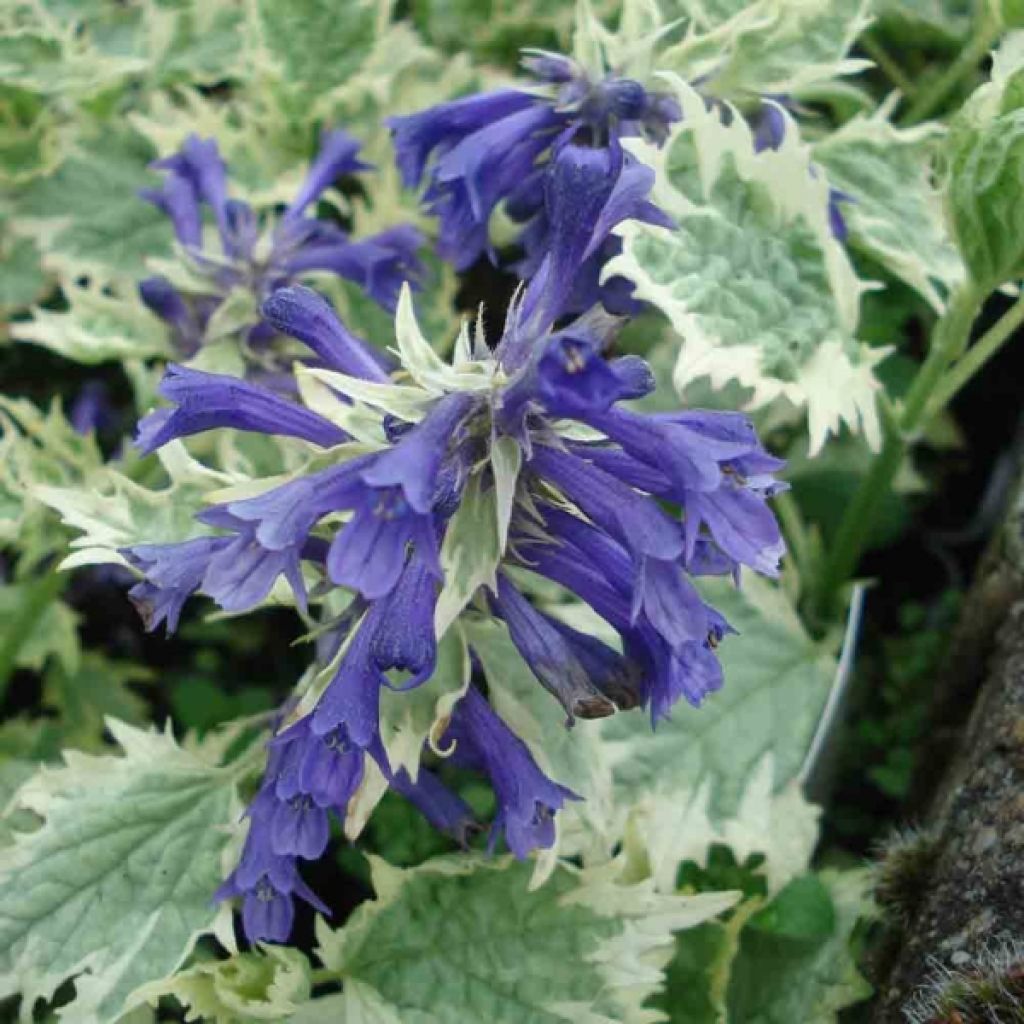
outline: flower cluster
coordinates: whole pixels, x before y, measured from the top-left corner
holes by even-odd
[[[363,240],[353,241],[336,222],[306,215],[322,194],[339,179],[371,168],[357,157],[360,143],[342,130],[324,132],[318,152],[297,195],[267,232],[249,203],[229,198],[226,168],[215,141],[189,136],[178,153],[156,162],[154,167],[166,172],[161,188],[143,190],[141,196],[167,214],[193,274],[201,283],[190,293],[161,275],[140,282],[139,293],[146,305],[170,326],[175,346],[184,358],[195,354],[203,342],[212,319],[235,288],[249,293],[256,315],[247,332],[247,344],[254,358],[274,335],[273,328],[258,318],[259,305],[275,290],[313,271],[326,272],[355,283],[382,307],[393,311],[401,283],[407,280],[416,281],[422,270],[416,254],[424,240],[412,225],[399,225]],[[207,209],[216,227],[219,252],[204,244],[203,208]]]
[[[376,353],[347,330],[325,299],[301,285],[278,287],[263,301],[261,324],[305,344],[314,356],[296,373],[328,390],[308,406],[260,384],[172,365],[161,388],[171,405],[143,419],[137,443],[151,451],[174,439],[221,427],[287,437],[309,447],[310,468],[261,492],[210,506],[197,517],[205,533],[176,544],[136,545],[124,553],[144,574],[131,593],[150,626],[175,627],[185,600],[198,590],[232,613],[256,607],[283,576],[300,607],[338,587],[348,597],[341,614],[325,623],[319,680],[278,723],[261,788],[248,809],[249,828],[240,861],[218,895],[241,898],[248,939],[284,941],[292,925],[295,896],[325,910],[298,872],[298,861],[320,858],[327,846],[331,814],[343,819],[370,766],[439,828],[463,842],[475,824],[466,804],[425,766],[414,777],[390,764],[380,729],[381,693],[424,686],[437,667],[439,635],[456,615],[496,617],[539,683],[573,721],[643,707],[656,723],[681,698],[696,706],[723,682],[715,649],[731,628],[694,586],[694,577],[739,573],[741,566],[774,575],[784,546],[768,503],[781,463],[763,450],[748,419],[732,412],[645,413],[628,404],[653,390],[653,375],[642,358],[607,356],[622,321],[597,304],[568,321],[624,219],[663,219],[647,199],[653,172],[621,152],[619,135],[644,132],[660,138],[676,108],[623,78],[591,83],[567,58],[531,56],[530,68],[559,87],[556,103],[513,91],[450,104],[396,123],[399,161],[410,180],[420,177],[429,152],[441,150],[427,198],[442,217],[442,244],[483,244],[484,213],[524,182],[535,192],[531,279],[508,311],[504,332],[492,349],[463,329],[450,365],[443,362],[418,331],[406,288],[397,305],[398,369],[392,373]],[[487,777],[497,800],[490,845],[502,838],[516,857],[553,845],[557,812],[576,794],[543,773],[526,745],[495,712],[477,673],[455,703],[438,746],[453,762]],[[441,615],[441,594],[451,597],[452,567],[445,559],[446,542],[470,496],[490,495],[506,526],[489,580]],[[538,607],[530,595],[541,580],[556,584],[590,606],[619,638],[614,646],[574,628]],[[300,210],[326,177],[325,170],[301,193]],[[198,176],[188,180],[207,197],[217,190]]]
[[[607,177],[609,190],[643,190],[641,168],[621,146],[621,138],[641,136],[660,145],[666,139],[670,124],[681,117],[678,103],[670,94],[647,90],[638,82],[611,72],[596,78],[568,56],[533,50],[522,63],[543,85],[535,90],[501,89],[441,104],[419,113],[390,119],[398,165],[407,188],[418,187],[426,177],[425,203],[439,219],[438,252],[459,270],[466,269],[485,253],[496,259],[489,240],[489,221],[494,210],[503,202],[506,215],[523,226],[518,241],[524,255],[512,268],[526,280],[541,271],[559,216],[551,207],[552,201],[572,201],[551,180],[562,151],[572,146]],[[634,312],[627,282],[622,278],[600,283],[600,268],[622,248],[617,238],[607,236],[579,265],[563,311],[581,313],[600,299],[613,312]],[[656,223],[671,223],[653,207],[636,215]],[[585,223],[588,211],[578,210],[580,223]]]

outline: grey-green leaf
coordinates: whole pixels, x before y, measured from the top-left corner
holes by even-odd
[[[107,724],[126,752],[123,757],[65,754],[65,767],[42,770],[21,789],[17,802],[45,819],[41,828],[23,835],[0,853],[0,995],[21,992],[29,1005],[38,997],[49,997],[62,981],[75,975],[76,1001],[63,1012],[80,1022],[114,1022],[128,1007],[128,998],[138,986],[164,977],[181,965],[197,936],[212,927],[216,914],[209,899],[222,878],[221,859],[233,814],[234,786],[223,771],[178,746],[170,735],[144,732],[111,720]]]
[[[709,785],[711,816],[723,819],[735,814],[750,776],[766,754],[773,758],[774,790],[779,791],[798,775],[835,675],[835,659],[807,635],[783,595],[762,581],[747,577],[741,590],[718,580],[702,588],[706,599],[723,613],[739,634],[726,637],[718,650],[726,683],[698,709],[679,701],[668,721],[660,722],[653,734],[644,715],[620,714],[607,721],[606,734],[615,744],[615,779],[620,792],[639,800],[645,793],[694,791],[703,784]]]

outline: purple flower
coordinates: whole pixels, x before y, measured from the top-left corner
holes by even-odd
[[[460,797],[445,786],[435,774],[421,766],[414,782],[403,768],[392,774],[386,767],[382,766],[391,788],[411,803],[435,829],[452,837],[461,846],[465,847],[471,834],[477,827],[472,810]]]
[[[460,425],[473,408],[474,400],[471,395],[456,393],[440,399],[421,422],[403,436],[400,442],[376,458],[362,474],[365,481],[377,488],[399,487],[410,507],[422,515],[431,509],[441,467],[453,438],[458,444]]]
[[[502,573],[498,578],[494,604],[495,611],[507,624],[512,641],[541,684],[561,703],[567,714],[570,725],[577,716],[584,718],[601,718],[615,713],[615,704],[598,686],[579,657],[569,635],[561,630],[555,620],[538,612]]]
[[[617,478],[576,455],[546,446],[537,446],[529,465],[536,472],[553,483],[597,525],[631,552],[638,563],[647,558],[674,560],[683,552],[683,530],[654,502]]]
[[[627,454],[650,469],[662,472],[667,484],[656,493],[676,501],[685,509],[684,529],[687,558],[693,558],[704,527],[719,548],[737,563],[745,564],[766,575],[776,575],[784,547],[778,525],[765,500],[778,489],[771,474],[781,468],[782,462],[766,455],[749,420],[737,414],[697,411],[649,416],[619,409],[589,416],[587,421],[619,443]]]
[[[301,438],[321,447],[330,447],[346,440],[347,435],[327,420],[263,387],[226,375],[208,373],[170,364],[159,386],[161,396],[175,403],[175,409],[160,409],[146,416],[139,424],[136,445],[146,455],[172,440],[213,429],[222,428]]]
[[[311,728],[314,735],[323,736],[342,728],[355,746],[365,749],[378,739],[380,687],[385,683],[385,678],[374,656],[374,640],[381,621],[383,606],[379,601],[371,608],[355,631],[333,677],[319,701],[311,717]]]
[[[483,772],[489,777],[498,803],[498,811],[492,830],[492,844],[502,831],[510,850],[520,859],[525,858],[533,848],[549,848],[555,840],[554,814],[563,806],[566,799],[579,799],[572,791],[552,781],[540,770],[526,746],[501,719],[478,690],[471,686],[456,707],[442,743],[456,743],[453,757],[458,763]]]
[[[320,148],[295,199],[290,203],[284,215],[285,221],[299,218],[311,203],[315,202],[338,178],[372,169],[372,165],[365,163],[357,157],[362,144],[344,131],[334,130],[323,132],[320,141]]]
[[[278,288],[284,287],[309,271],[327,271],[354,283],[385,309],[393,310],[403,281],[417,283],[423,271],[416,253],[423,239],[411,225],[400,225],[363,240],[353,241],[337,224],[305,215],[307,210],[338,177],[370,169],[357,157],[359,143],[342,131],[324,132],[320,149],[299,192],[275,226],[269,238],[269,253],[259,252],[260,219],[248,204],[228,198],[226,170],[215,141],[190,136],[179,152],[153,165],[167,173],[161,188],[142,190],[141,196],[169,215],[194,272],[205,279],[206,286],[194,294],[183,293],[164,278],[149,278],[138,286],[143,303],[171,326],[173,338],[183,353],[191,356],[203,341],[210,319],[230,293],[237,289],[250,290],[257,308]],[[203,244],[202,209],[211,210],[219,235],[220,253],[206,251]],[[271,323],[258,317],[249,325],[248,342],[257,349],[273,338]]]
[[[324,853],[329,837],[329,811],[343,815],[363,776],[364,753],[350,742],[343,728],[321,736],[312,732],[309,720],[304,718],[276,736],[269,745],[269,758],[262,786],[246,812],[251,823],[239,865],[215,894],[214,900],[243,897],[243,927],[248,941],[287,942],[294,918],[293,896],[298,896],[326,915],[330,911],[301,880],[295,859],[317,859]]]
[[[680,696],[697,705],[707,694],[721,685],[721,671],[713,649],[729,627],[721,617],[706,605],[693,603],[675,610],[664,633],[658,630],[658,623],[665,626],[654,611],[656,622],[650,621],[648,604],[636,609],[637,576],[626,550],[586,522],[553,510],[544,510],[545,525],[558,542],[543,543],[516,537],[516,545],[527,567],[574,592],[617,630],[623,641],[624,664],[619,672],[627,699],[647,706],[654,722],[666,716]],[[698,631],[702,628],[708,631],[702,637]]]
[[[508,214],[526,226],[521,240],[526,252],[520,276],[532,274],[541,264],[547,246],[560,236],[566,179],[551,185],[552,170],[559,167],[564,149],[576,152],[569,164],[589,162],[599,166],[609,192],[629,164],[619,142],[624,137],[643,136],[660,144],[666,138],[668,125],[682,116],[677,103],[668,95],[647,91],[640,83],[610,73],[595,81],[569,57],[532,50],[522,64],[545,84],[534,93],[508,88],[445,103],[415,114],[390,118],[398,166],[408,188],[427,181],[423,202],[440,221],[439,253],[462,271],[486,252],[494,259],[488,240],[488,222],[494,209],[504,200]],[[596,230],[603,241],[608,232],[592,216],[594,187],[588,181],[586,194],[579,195],[580,220],[590,217],[588,228]],[[597,276],[587,268],[585,294],[597,293]],[[573,281],[559,282],[570,292]]]
[[[244,933],[250,943],[263,942],[287,943],[294,921],[294,897],[299,897],[323,914],[329,915],[329,909],[302,880],[293,858],[273,855],[265,838],[254,838],[254,826],[252,826],[239,865],[213,895],[215,902],[238,897],[243,899],[242,916]]]
[[[434,619],[439,587],[440,572],[437,564],[414,549],[403,568],[396,584],[382,600],[382,614],[371,645],[372,658],[382,671],[397,669],[410,672],[413,677],[400,688],[410,689],[426,681],[432,676],[437,661],[437,642]]]
[[[278,289],[262,304],[263,319],[281,333],[297,339],[309,347],[327,367],[358,378],[387,383],[389,377],[382,363],[382,357],[346,328],[326,299],[310,289],[302,286],[291,286]]]
[[[202,140],[191,134],[185,141],[179,152],[154,163],[153,167],[170,172],[163,188],[183,192],[187,188],[191,193],[191,202],[195,206],[197,218],[199,204],[206,204],[211,208],[222,236],[226,236],[228,219],[227,208],[228,201],[227,192],[226,167],[214,140]],[[179,235],[183,244],[200,244],[198,240],[194,243]],[[150,194],[144,194],[143,198],[151,199]]]
[[[532,279],[520,313],[522,329],[528,334],[552,323],[560,314],[587,310],[600,300],[614,313],[636,313],[638,304],[615,299],[625,294],[620,284],[600,285],[602,266],[622,249],[620,241],[610,236],[612,229],[625,220],[637,220],[670,228],[674,222],[646,198],[654,182],[654,171],[620,149],[596,149],[569,144],[560,150],[544,174],[543,204],[536,208],[524,231],[522,240],[526,255],[515,268],[520,277]]]
[[[177,627],[181,611],[186,600],[200,585],[212,558],[229,545],[231,539],[220,537],[201,537],[180,543],[161,545],[137,545],[122,552],[129,561],[143,572],[146,577],[130,590],[128,595],[141,617],[148,631],[153,631],[163,622],[168,633],[173,633]]]
[[[78,434],[87,435],[113,425],[117,420],[110,400],[109,389],[103,380],[87,380],[80,388],[71,405],[68,416],[69,423]]]

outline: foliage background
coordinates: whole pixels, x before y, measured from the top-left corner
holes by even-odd
[[[791,402],[774,400],[769,355],[791,344],[808,366],[827,341],[858,367],[872,366],[894,403],[905,398],[934,326],[968,269],[991,268],[983,295],[1018,276],[1019,254],[984,245],[988,211],[968,181],[950,216],[937,191],[960,152],[946,122],[985,77],[985,54],[1014,21],[1011,5],[834,0],[741,3],[664,0],[661,17],[683,20],[657,64],[748,110],[755,96],[784,93],[801,101],[800,138],[828,182],[850,192],[850,275],[794,293],[774,279],[743,308],[705,307],[681,286],[696,265],[727,290],[737,254],[778,233],[755,217],[727,222],[736,208],[757,211],[780,179],[721,175],[698,199],[694,153],[741,145],[692,112],[659,183],[681,212],[699,206],[672,242],[628,233],[622,266],[654,306],[621,343],[647,355],[664,376],[656,401],[671,402],[679,336],[708,335],[719,353],[757,337],[756,372],[737,359],[686,389],[687,403],[729,406],[767,388],[758,426],[788,460],[793,512],[784,519],[793,556],[781,590],[753,581],[715,598],[741,632],[722,649],[727,686],[704,710],[681,709],[655,734],[627,718],[565,736],[502,635],[475,638],[505,685],[502,710],[589,802],[567,827],[566,857],[543,887],[529,889],[530,866],[454,852],[396,798],[386,797],[355,844],[340,837],[310,877],[331,898],[332,922],[300,919],[295,948],[237,951],[226,918],[207,903],[227,864],[258,716],[281,704],[307,666],[301,623],[286,606],[231,620],[192,606],[174,639],[142,633],[118,570],[78,557],[69,573],[56,569],[82,529],[87,551],[176,530],[213,484],[196,463],[138,458],[121,441],[152,402],[168,339],[136,297],[135,283],[156,260],[173,258],[170,229],[135,193],[155,180],[147,165],[193,132],[218,137],[238,195],[265,210],[291,196],[324,126],[341,125],[362,139],[379,172],[343,213],[357,234],[404,219],[432,229],[412,194],[400,190],[382,120],[509,79],[524,45],[569,50],[576,16],[571,3],[175,0],[11,0],[0,13],[0,175],[0,318],[0,698],[0,794],[17,797],[0,827],[0,992],[25,1019],[250,1021],[645,1020],[764,1022],[852,1020],[871,990],[857,963],[875,916],[864,855],[904,816],[931,680],[959,601],[1019,456],[1019,348],[1007,347],[919,435],[850,574],[878,580],[865,605],[857,670],[823,758],[810,754],[826,701],[837,684],[847,601],[829,607],[812,599],[842,536],[843,512],[876,457],[856,430],[855,411],[812,458],[830,395],[811,379]],[[458,280],[440,263],[416,308],[427,335],[442,347],[481,301],[497,317],[515,282],[480,265]],[[344,291],[333,297],[354,329],[390,343],[389,317]],[[111,412],[97,432],[81,436],[67,418],[90,387],[102,387]],[[994,293],[978,311],[977,335],[1011,308],[1012,296]],[[587,844],[615,847],[614,867],[586,862]],[[253,467],[252,452],[220,451],[221,467]],[[787,255],[800,272],[807,239],[794,228]],[[782,325],[760,300],[790,302]],[[618,5],[606,1],[595,12],[615,25]],[[794,407],[811,406],[811,429]]]

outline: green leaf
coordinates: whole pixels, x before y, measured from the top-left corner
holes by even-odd
[[[910,41],[922,46],[937,43],[949,45],[962,43],[970,30],[976,6],[971,0],[876,0],[874,8],[886,37],[904,46]]]
[[[857,116],[814,146],[814,159],[823,169],[830,184],[851,196],[853,201],[842,205],[842,212],[850,230],[850,243],[876,260],[916,290],[940,313],[946,295],[964,276],[964,267],[945,227],[939,195],[933,183],[933,161],[943,129],[930,123],[905,130],[894,128],[881,111],[869,118]]]
[[[48,998],[64,980],[74,976],[77,999],[62,1012],[81,1021],[113,1022],[137,1000],[128,998],[139,985],[165,977],[179,967],[199,935],[213,928],[216,916],[209,899],[222,877],[221,859],[228,836],[225,827],[237,812],[234,787],[227,773],[178,746],[170,735],[144,732],[110,719],[108,726],[124,750],[124,757],[65,753],[65,767],[41,769],[19,792],[16,803],[45,819],[39,829],[19,836],[14,845],[0,851],[0,995],[20,993],[30,1007],[36,998]]]
[[[723,926],[716,923],[707,923],[677,936],[673,959],[666,969],[666,987],[653,1004],[668,1014],[669,1018],[679,1024],[723,1024],[712,990],[712,977],[716,967],[726,956],[727,937]]]
[[[951,124],[948,145],[949,177],[947,202],[955,236],[970,275],[980,290],[986,291],[1024,275],[1024,92],[1024,37],[1014,32],[994,57],[992,81],[978,89]]]
[[[836,924],[835,913],[829,891],[820,879],[812,874],[792,879],[769,904],[750,917],[746,927],[780,938],[816,942],[826,939],[833,933]]]
[[[435,624],[438,635],[442,635],[471,600],[480,586],[496,587],[496,572],[502,553],[498,531],[496,490],[492,485],[484,490],[483,473],[477,473],[470,479],[463,492],[460,504],[449,524],[441,547],[440,560],[445,582],[438,598],[435,615]]]
[[[652,198],[677,222],[674,231],[630,221],[623,226],[624,252],[606,266],[606,275],[621,274],[637,284],[636,296],[652,303],[667,316],[681,344],[674,379],[678,390],[706,375],[717,389],[733,379],[751,390],[754,407],[780,399],[807,409],[813,450],[845,422],[853,430],[862,429],[873,446],[880,441],[872,367],[885,354],[855,341],[861,288],[842,245],[832,236],[829,220],[829,185],[814,169],[809,148],[800,139],[796,124],[789,120],[781,148],[756,154],[751,133],[739,115],[727,126],[698,93],[676,77],[671,78],[685,115],[663,150],[639,143],[631,147],[659,172]]]
[[[64,546],[65,539],[61,532],[53,528],[52,514],[32,495],[36,486],[74,487],[87,490],[96,474],[103,474],[102,457],[94,437],[81,435],[68,423],[55,402],[46,415],[27,399],[7,399],[0,395],[0,543],[17,544],[22,565],[33,566]]]
[[[725,638],[718,650],[726,683],[697,709],[680,702],[653,733],[645,716],[637,713],[618,714],[603,724],[613,768],[617,803],[631,809],[630,831],[645,852],[649,867],[662,887],[673,885],[678,864],[685,859],[703,860],[711,843],[729,844],[740,858],[753,853],[765,854],[770,887],[776,890],[806,866],[817,837],[817,812],[799,793],[801,771],[836,672],[836,659],[809,638],[780,590],[751,575],[740,590],[721,580],[701,588],[706,600],[721,611],[739,634]]]
[[[102,55],[87,43],[76,45],[71,33],[53,34],[23,29],[0,38],[0,70],[6,83],[49,97],[64,97],[76,100],[85,100],[106,90],[131,73],[143,70],[145,63],[134,56]]]
[[[29,306],[43,294],[49,282],[40,265],[40,254],[34,243],[29,239],[15,237],[5,230],[7,225],[0,223],[0,259],[3,263],[4,273],[0,280],[0,319],[9,312]]]
[[[102,751],[109,747],[103,738],[107,719],[111,717],[130,724],[143,725],[151,712],[148,703],[129,687],[134,684],[151,683],[154,675],[150,670],[132,663],[112,660],[94,651],[86,650],[74,667],[69,669],[62,663],[53,666],[44,679],[42,701],[45,707],[54,711],[60,724],[62,745],[88,751]]]
[[[776,897],[776,901],[751,918],[740,937],[739,951],[731,965],[727,999],[729,1021],[745,1024],[792,1024],[795,1020],[809,1024],[836,1024],[838,1011],[868,997],[873,989],[858,972],[850,940],[859,919],[872,913],[870,872],[865,869],[842,871],[827,870],[794,882],[783,906],[779,904],[787,890]],[[763,915],[775,912],[777,929],[762,927]]]
[[[260,950],[237,954],[226,960],[204,962],[159,981],[145,985],[135,995],[155,1005],[160,996],[172,996],[189,1011],[185,1019],[213,1022],[217,1024],[248,1024],[253,1021],[280,1021],[290,1017],[310,997],[311,975],[308,959],[301,952],[283,946],[265,945]]]
[[[133,292],[122,297],[105,292],[94,286],[88,288],[65,282],[64,291],[70,307],[66,312],[55,312],[38,308],[33,311],[33,319],[12,325],[12,333],[16,340],[38,344],[80,363],[91,365],[107,361],[158,357],[167,358],[172,354],[165,325],[144,306]]]
[[[11,812],[8,807],[17,790],[38,770],[38,765],[34,762],[0,757],[0,849],[12,844],[20,832],[28,832],[38,825],[38,819],[29,811],[16,809]]]
[[[536,0],[415,0],[411,5],[413,21],[425,37],[444,52],[456,52],[465,47],[467,38],[471,40],[474,56],[516,67],[520,50],[525,47],[543,47],[564,52],[573,20],[573,7],[569,4],[552,4]]]
[[[660,723],[654,732],[642,714],[619,714],[606,721],[605,735],[616,747],[616,783],[622,793],[638,798],[648,791],[687,791],[709,782],[711,812],[721,819],[735,814],[749,776],[767,753],[774,757],[773,789],[778,791],[798,775],[829,691],[836,668],[835,658],[809,637],[779,589],[757,577],[745,575],[741,589],[723,581],[701,581],[703,598],[719,610],[738,632],[724,639],[717,650],[726,680],[721,690],[709,696],[699,709],[678,703],[669,720]]]
[[[627,887],[605,876],[591,878],[560,866],[541,889],[529,891],[530,866],[507,858],[486,860],[465,856],[436,859],[404,872],[372,860],[377,900],[360,906],[342,929],[333,933],[318,921],[319,958],[344,983],[342,998],[331,997],[331,1019],[436,1024],[466,1020],[528,1024],[633,1020],[645,998],[661,984],[660,957],[670,947],[672,930],[695,925],[731,905],[733,894],[657,895],[644,883]],[[317,1020],[315,1000],[302,1019]]]
[[[4,680],[7,657],[10,651],[13,667],[29,669],[38,672],[52,659],[57,659],[67,672],[74,672],[78,666],[80,652],[77,630],[78,617],[71,608],[57,598],[62,580],[51,575],[0,586],[0,644],[0,688]],[[32,611],[28,622],[21,613],[27,609]]]
[[[119,549],[141,543],[168,543],[189,539],[203,532],[194,515],[205,505],[206,496],[227,484],[236,483],[235,478],[206,468],[190,458],[180,442],[173,442],[162,449],[157,455],[169,479],[169,486],[154,490],[142,486],[110,467],[92,478],[90,488],[37,486],[33,492],[43,502],[59,512],[64,523],[83,533],[69,545],[75,550],[62,564],[62,568],[109,563],[128,565]]]
[[[697,29],[658,57],[658,66],[684,75],[689,80],[702,79],[702,88],[719,97],[745,98],[751,95],[810,95],[827,88],[837,79],[864,69],[868,62],[847,56],[870,19],[868,0],[806,0],[800,3],[742,2],[738,0],[668,0],[665,11],[667,18],[686,16]]]
[[[15,216],[21,233],[21,223],[38,229],[45,265],[59,271],[67,281],[86,275],[97,285],[119,278],[135,279],[142,276],[145,258],[169,253],[172,234],[168,218],[138,197],[138,189],[156,184],[157,178],[146,166],[157,156],[142,137],[129,130],[108,126],[103,132],[80,143],[54,173],[31,183],[16,196]]]
[[[354,0],[346,6],[343,17],[339,16],[338,6],[326,0],[298,0],[284,4],[268,0],[257,0],[256,9],[263,42],[272,56],[279,64],[286,80],[293,85],[309,91],[321,92],[343,83],[358,70],[367,51],[386,22],[390,5],[382,0]]]

